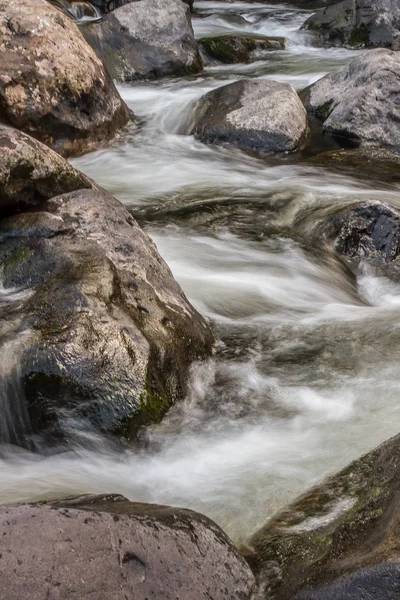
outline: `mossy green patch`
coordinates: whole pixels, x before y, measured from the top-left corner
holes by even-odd
[[[349,46],[356,47],[361,47],[370,45],[369,33],[367,27],[363,24],[358,27],[354,27],[349,37],[347,42]]]

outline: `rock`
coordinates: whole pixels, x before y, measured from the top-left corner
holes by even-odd
[[[17,384],[23,388],[33,431],[59,435],[66,422],[89,424],[98,429],[131,438],[142,425],[159,421],[171,405],[185,395],[190,365],[194,361],[211,355],[213,339],[210,330],[202,318],[189,303],[150,239],[140,228],[122,204],[101,190],[85,189],[56,197],[42,203],[39,209],[5,218],[0,223],[0,259],[4,287],[31,291],[18,306],[20,320],[19,331],[32,333],[18,359],[19,371]],[[20,432],[18,443],[25,445],[25,432]]]
[[[323,8],[309,18],[302,27],[317,32],[322,41],[335,45],[348,45],[356,47],[365,46],[391,48],[395,50],[400,49],[400,6],[397,0],[373,0],[343,0],[333,5]]]
[[[213,59],[226,64],[237,63],[248,63],[260,56],[266,51],[285,49],[285,43],[284,38],[264,38],[241,36],[220,35],[222,36],[204,38],[199,41],[199,45],[201,49],[209,59]]]
[[[359,259],[375,260],[381,262],[391,263],[399,256],[400,214],[385,204],[377,201],[375,202],[362,202],[340,210],[317,228],[316,238],[333,244],[337,252],[350,258]]]
[[[0,124],[0,215],[40,205],[41,202],[61,193],[75,191],[79,189],[90,188],[91,184],[86,177],[71,166],[66,160],[43,144],[27,135],[7,126]]]
[[[2,536],[0,542],[2,585],[2,598],[9,600],[31,599],[112,600],[177,600],[250,600],[254,582],[251,571],[222,530],[208,518],[190,510],[132,503],[121,497],[82,498],[79,502],[69,502],[52,505],[25,505],[0,507],[0,518]]]
[[[75,24],[59,10],[44,0],[22,0],[18,2],[0,1],[0,61],[2,65],[0,76],[0,117],[7,122],[37,138],[65,156],[69,156],[91,150],[108,140],[130,120],[130,112],[120,97],[102,63],[85,41]]]
[[[378,600],[397,598],[400,590],[400,581],[398,533],[400,525],[399,499],[400,495],[400,436],[398,435],[353,463],[339,473],[305,494],[271,520],[252,538],[247,555],[257,576],[258,588],[255,599],[272,597],[276,600],[347,600],[353,599]]]
[[[327,75],[305,90],[300,95],[308,112],[315,114],[323,120],[323,129],[353,144],[362,144],[374,151],[379,147],[396,156],[400,156],[400,54],[389,50],[377,49],[362,53],[341,70]]]
[[[133,1],[140,1],[138,0],[91,0],[92,4],[95,6],[105,14],[110,12]],[[190,7],[191,11],[193,7],[194,0],[181,0]]]
[[[216,144],[229,143],[244,149],[266,152],[285,152],[297,150],[305,139],[308,130],[306,113],[296,92],[290,85],[266,80],[240,80],[207,93],[199,102],[190,132],[203,142]]]
[[[104,61],[113,78],[125,82],[140,79],[185,75],[202,71],[202,63],[197,44],[194,38],[188,6],[180,0],[141,0],[126,5],[111,12],[101,22],[88,24],[81,29],[86,39]]]

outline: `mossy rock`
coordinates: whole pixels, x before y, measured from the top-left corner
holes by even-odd
[[[204,38],[199,41],[199,45],[204,54],[209,58],[225,64],[242,63],[248,63],[252,61],[255,53],[261,53],[265,51],[277,50],[281,50],[285,48],[285,43],[284,38],[273,38],[255,37],[222,35],[220,36],[210,37]]]
[[[259,590],[269,598],[280,600],[321,597],[312,595],[319,586],[332,583],[342,576],[351,574],[371,565],[379,565],[387,560],[399,562],[400,556],[396,533],[400,525],[400,513],[398,501],[400,490],[400,434],[363,457],[355,461],[338,474],[303,495],[291,505],[271,519],[250,541],[247,548],[243,550],[257,577]]]

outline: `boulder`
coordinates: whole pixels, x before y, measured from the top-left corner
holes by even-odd
[[[108,13],[118,8],[134,1],[140,1],[138,0],[91,0],[91,3],[100,10],[104,14]],[[194,0],[181,0],[186,4],[192,9]]]
[[[342,0],[342,1],[319,10],[306,21],[303,27],[317,33],[321,41],[333,45],[341,45],[391,48],[397,51],[400,47],[400,6],[398,0],[355,0]]]
[[[400,496],[400,436],[398,435],[351,464],[341,472],[309,491],[270,520],[251,540],[246,554],[257,576],[258,591],[255,595],[256,600],[272,597],[276,600],[348,600],[352,599],[381,600],[398,598],[400,590],[400,553],[398,541],[400,522],[399,500]]]
[[[1,597],[8,600],[30,599],[111,600],[212,600],[250,600],[254,584],[254,578],[248,566],[223,531],[211,519],[186,509],[132,503],[121,497],[105,497],[83,498],[79,501],[61,503],[54,505],[25,505],[0,507],[1,532],[0,547],[2,586]]]
[[[0,1],[0,60],[2,67],[0,75],[0,118],[35,137],[65,156],[69,156],[91,150],[113,137],[115,133],[129,121],[131,113],[120,97],[101,61],[87,44],[74,23],[59,10],[44,0],[22,0],[18,2]]]
[[[91,187],[91,182],[81,173],[72,167],[66,160],[43,144],[31,137],[10,127],[0,124],[0,216],[13,212],[40,205],[44,200],[63,193]]]
[[[300,95],[308,112],[316,115],[323,120],[323,129],[344,140],[356,145],[361,144],[375,152],[375,148],[380,148],[395,156],[400,156],[400,54],[383,48],[364,52],[354,59],[345,67],[324,77],[303,91]]]
[[[108,14],[102,21],[85,25],[81,29],[86,39],[104,61],[113,78],[124,82],[144,79],[184,75],[202,71],[202,63],[197,44],[195,40],[191,23],[189,7],[180,0],[141,0],[124,5]]]
[[[0,221],[0,262],[4,287],[28,292],[18,306],[19,332],[30,332],[29,341],[23,338],[23,346],[17,357],[18,369],[9,368],[15,386],[21,386],[28,408],[31,431],[60,437],[65,423],[73,423],[132,438],[142,425],[159,421],[171,405],[185,395],[190,366],[194,361],[211,355],[213,340],[210,329],[188,301],[152,242],[121,203],[102,190],[83,189],[42,202],[35,210],[10,216]],[[25,431],[21,431],[14,442],[26,445]],[[16,349],[19,340],[17,331],[14,335]]]
[[[190,128],[190,132],[203,142],[216,144],[229,143],[244,149],[266,152],[289,152],[298,149],[306,137],[308,129],[306,112],[296,92],[290,85],[267,80],[241,80],[212,91],[201,98],[195,111],[194,122]]]
[[[263,55],[265,52],[273,50],[281,50],[285,49],[285,43],[284,38],[269,38],[240,36],[222,35],[220,36],[210,37],[199,40],[199,44],[200,48],[207,58],[228,64],[237,63],[248,63]]]
[[[390,263],[396,259],[400,252],[399,244],[400,222],[400,214],[387,205],[378,201],[370,202],[358,203],[337,211],[318,227],[316,233],[316,239],[332,244],[337,252],[352,259],[358,260],[364,258],[370,261]]]

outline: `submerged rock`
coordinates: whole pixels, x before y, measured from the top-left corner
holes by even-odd
[[[119,202],[102,190],[88,189],[62,195],[42,203],[38,210],[18,214],[0,221],[0,262],[5,286],[32,291],[21,307],[21,330],[32,332],[30,342],[22,357],[20,370],[33,432],[58,431],[62,428],[63,419],[92,424],[95,428],[132,437],[141,425],[159,421],[173,403],[184,396],[191,362],[210,356],[213,340],[210,330],[202,318],[189,303],[153,243]]]
[[[258,591],[255,595],[256,600],[272,597],[276,600],[347,600],[359,598],[384,600],[398,597],[400,582],[398,534],[400,523],[399,497],[400,491],[400,436],[398,435],[350,465],[338,474],[308,492],[272,519],[251,539],[247,555],[258,578]]]
[[[63,155],[68,156],[91,150],[108,140],[130,120],[130,113],[105,70],[102,63],[85,41],[75,24],[59,10],[44,0],[22,0],[18,2],[0,1],[0,61],[2,65],[0,76],[0,117],[13,125],[45,143]]]
[[[377,202],[363,202],[346,208],[336,213],[318,228],[317,233],[318,238],[334,244],[336,251],[345,256],[358,259],[363,258],[390,263],[398,257],[399,251],[400,214],[385,204]]]
[[[81,173],[72,167],[66,160],[43,144],[27,135],[5,125],[0,125],[0,217],[7,213],[38,205],[45,200],[62,193],[91,187],[91,182]]]
[[[240,36],[222,35],[220,36],[204,38],[199,41],[200,48],[207,57],[226,64],[237,63],[248,63],[262,55],[264,52],[274,50],[281,50],[285,48],[285,43],[284,38],[269,38]]]
[[[86,39],[104,61],[112,77],[120,81],[130,81],[141,79],[196,73],[202,70],[202,63],[197,44],[194,38],[188,6],[180,0],[142,0],[125,5],[110,13],[100,22],[86,25],[81,29]]]
[[[224,532],[207,517],[186,509],[132,503],[122,497],[110,496],[106,497],[84,497],[79,500],[49,505],[25,505],[0,507],[0,520],[2,532],[0,547],[2,582],[2,597],[8,600],[20,600],[24,598],[67,598],[79,600],[128,600],[155,600],[250,600],[254,584],[254,578],[248,566]]]
[[[229,143],[244,149],[266,152],[286,152],[298,149],[306,137],[308,128],[306,112],[296,92],[290,85],[266,80],[241,80],[219,88],[208,93],[200,99],[190,132],[203,142],[216,144]]]
[[[400,6],[398,0],[375,0],[371,4],[371,0],[343,0],[333,5],[323,8],[309,18],[304,24],[304,28],[317,32],[322,41],[335,45],[348,45],[356,47],[362,46],[389,47],[395,50],[400,49]]]
[[[400,156],[400,54],[389,50],[378,49],[361,54],[342,69],[324,77],[301,93],[301,97],[308,112],[316,115],[323,120],[323,129],[354,144],[362,144],[374,151],[374,148],[381,148],[396,156]]]

